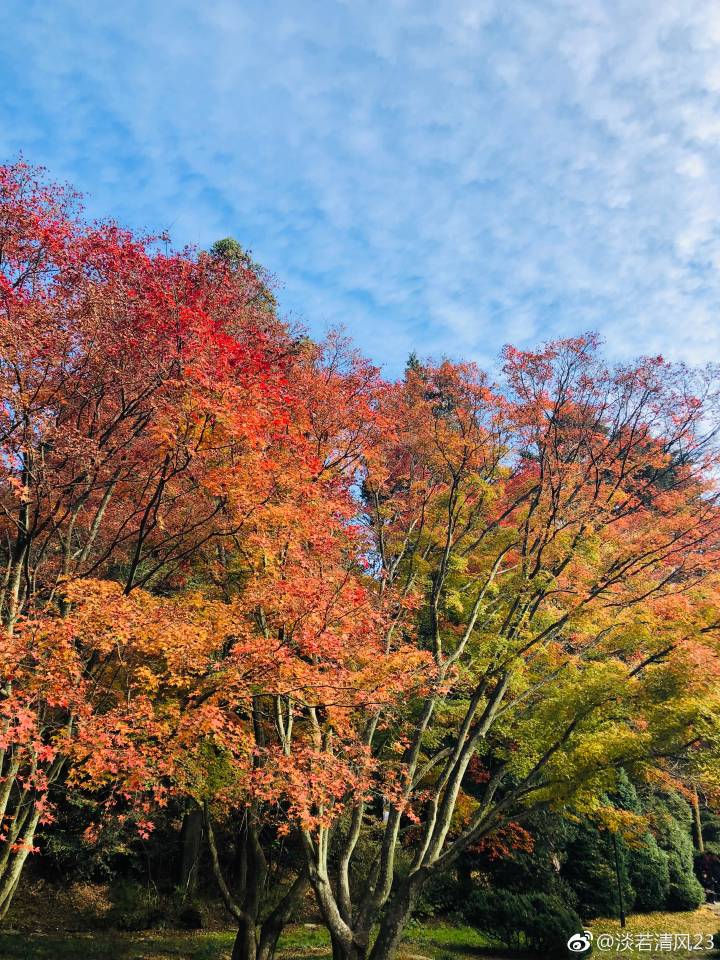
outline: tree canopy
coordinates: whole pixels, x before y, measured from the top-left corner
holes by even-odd
[[[622,770],[640,779],[685,776],[716,784],[720,535],[716,368],[693,369],[654,357],[612,366],[592,334],[556,341],[530,351],[507,347],[498,384],[471,363],[409,361],[403,379],[389,382],[337,332],[316,343],[280,318],[270,279],[234,239],[220,240],[210,252],[168,251],[111,223],[86,223],[75,195],[20,162],[0,169],[0,548],[4,571],[0,596],[0,913],[7,910],[39,833],[52,831],[57,789],[97,798],[99,822],[118,817],[148,835],[158,811],[178,797],[203,813],[216,881],[239,930],[234,957],[269,959],[294,903],[311,887],[339,960],[391,958],[425,885],[469,852],[497,842],[544,812],[570,807],[601,817]],[[241,814],[246,877],[235,891],[217,850],[216,829]],[[296,852],[293,876],[268,913],[268,845],[285,836]]]

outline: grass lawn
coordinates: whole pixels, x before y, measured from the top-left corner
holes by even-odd
[[[0,934],[0,960],[174,960],[229,960],[234,936],[232,932],[211,932],[189,933],[153,931],[141,934],[85,934],[47,935],[5,932]],[[411,925],[398,960],[477,960],[508,956],[506,952],[492,948],[484,936],[470,927],[439,922]],[[707,906],[693,913],[635,915],[628,919],[626,930],[635,937],[639,934],[716,934],[720,928],[720,917]],[[301,960],[306,957],[327,960],[331,957],[327,933],[323,928],[299,925],[288,928],[282,938],[279,950],[279,960]],[[665,951],[653,953],[638,949],[617,951],[614,945],[610,950],[595,950],[593,958],[664,956],[682,958],[708,956],[707,952]],[[619,921],[599,919],[590,926],[596,938],[601,934],[619,937],[621,933]]]
[[[0,934],[0,960],[172,960],[229,960],[234,936],[232,932],[195,933],[163,932],[149,932],[142,934],[92,934],[36,935],[6,932]],[[488,941],[472,928],[442,923],[411,927],[408,933],[400,958],[427,958],[431,960],[444,960],[448,957],[464,960],[484,956],[487,960],[491,954],[485,949]],[[279,957],[283,960],[301,960],[306,957],[327,960],[331,957],[327,932],[321,927],[293,926],[286,931],[280,942]]]
[[[704,949],[687,951],[682,949],[671,952],[665,949],[652,952],[638,948],[637,939],[639,934],[650,934],[654,936],[661,934],[689,934],[693,936],[693,943],[696,935],[717,935],[720,930],[720,916],[707,905],[691,913],[657,913],[632,915],[627,920],[626,929],[633,937],[633,949],[618,952],[616,943],[610,950],[595,949],[592,957],[601,960],[613,957],[666,957],[670,956],[678,958],[712,956],[714,952]],[[616,940],[623,933],[618,920],[598,920],[589,925],[595,936],[596,942],[599,934],[611,934]],[[720,937],[715,936],[715,946],[720,948]]]
[[[82,934],[32,935],[8,932],[0,934],[0,960],[171,960],[219,960],[229,958],[233,940],[232,933],[203,933],[195,934],[152,932],[145,934]]]

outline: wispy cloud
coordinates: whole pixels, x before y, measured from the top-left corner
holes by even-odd
[[[598,328],[617,357],[646,351],[700,362],[720,355],[720,7],[712,0],[385,0],[381,2],[218,0],[203,5],[177,0],[99,6],[86,0],[10,0],[0,13],[0,157],[12,157],[19,149],[90,194],[90,211],[153,230],[169,228],[178,241],[207,245],[221,235],[234,234],[284,282],[282,304],[314,329],[343,322],[366,351],[396,371],[412,347],[423,353],[469,355],[489,363],[503,342],[532,343],[549,336]]]

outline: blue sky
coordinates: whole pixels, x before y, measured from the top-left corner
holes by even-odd
[[[88,212],[153,232],[168,228],[176,242],[207,246],[220,236],[235,235],[282,282],[281,305],[315,333],[342,323],[365,352],[396,374],[409,352],[470,358],[490,366],[505,341],[529,346],[552,336],[597,329],[615,358],[655,352],[696,363],[720,357],[720,6],[715,0],[376,0],[337,2],[326,0],[125,0],[110,5],[82,0],[5,0],[0,10],[0,161],[22,153],[87,194]]]

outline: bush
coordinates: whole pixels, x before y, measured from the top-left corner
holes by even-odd
[[[629,854],[629,878],[636,894],[634,909],[640,912],[651,912],[664,909],[670,890],[669,858],[666,852],[660,849],[653,835],[648,832],[643,839],[641,846],[631,848]]]
[[[698,908],[705,900],[705,894],[702,886],[694,875],[689,875],[683,872],[677,874],[673,880],[671,867],[671,879],[667,905],[670,910],[683,911],[692,911]]]
[[[546,958],[564,958],[568,956],[567,942],[571,935],[582,931],[583,925],[579,915],[559,897],[544,893],[523,893],[506,889],[477,889],[472,894],[464,912],[467,922],[511,949],[529,949]]]
[[[444,873],[431,876],[425,885],[413,911],[413,916],[417,919],[426,920],[438,916],[451,916],[456,913],[460,902],[458,884],[454,876],[450,873]]]
[[[199,900],[192,900],[181,905],[177,911],[177,919],[179,926],[185,929],[192,930],[198,930],[207,928],[209,920],[207,906]]]
[[[164,909],[156,894],[145,887],[131,881],[121,881],[113,886],[111,895],[113,905],[106,918],[109,925],[121,931],[136,932],[150,929],[162,925],[164,916]]]
[[[587,820],[578,825],[573,838],[566,847],[566,858],[562,868],[562,876],[576,893],[579,913],[588,920],[597,917],[618,917],[620,909],[613,837],[609,832],[597,829],[591,821]],[[630,854],[628,846],[621,837],[616,837],[624,911],[629,914],[635,902],[635,890],[629,878],[629,866]]]
[[[666,905],[669,910],[687,911],[697,909],[705,900],[704,891],[694,872],[694,851],[691,834],[692,813],[689,804],[677,794],[668,792],[661,797],[655,798],[652,807],[657,833],[658,846],[667,854],[669,874],[669,887]]]

